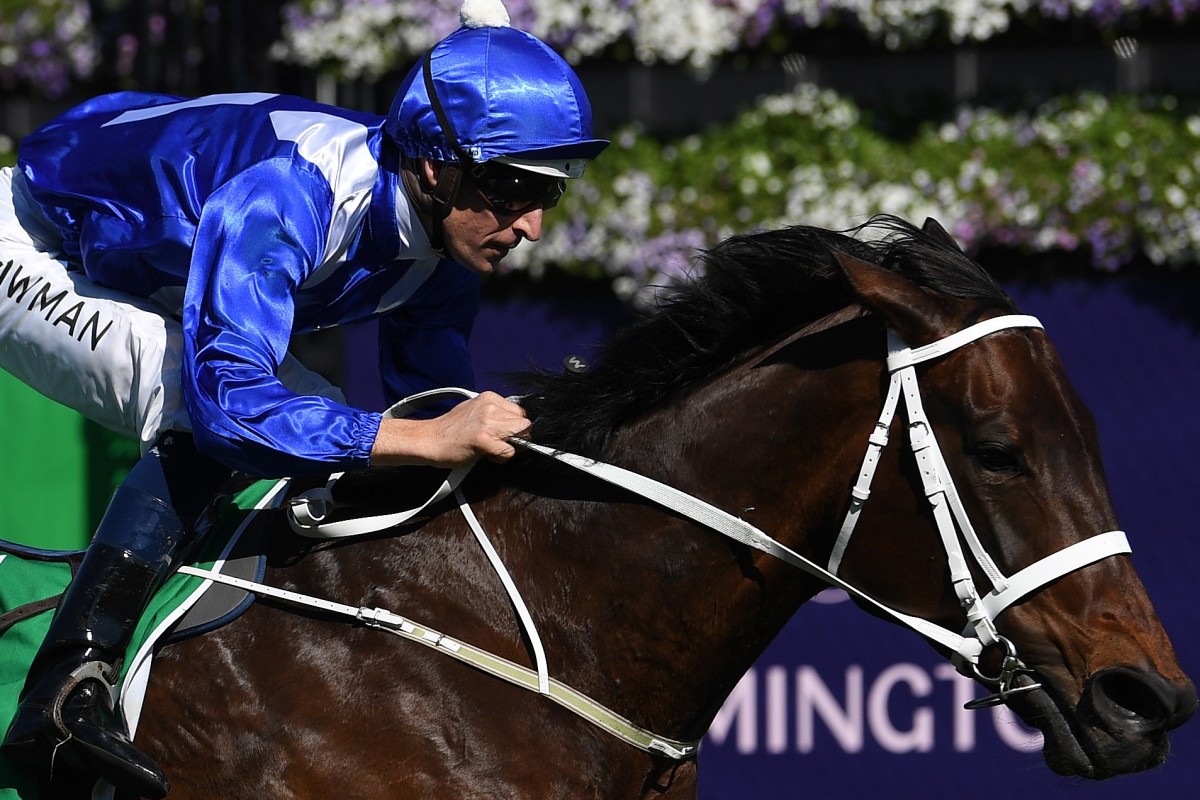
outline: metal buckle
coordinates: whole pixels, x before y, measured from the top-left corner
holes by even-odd
[[[1009,698],[1042,688],[1042,683],[1035,681],[1022,686],[1013,686],[1014,681],[1020,676],[1030,676],[1035,673],[1018,658],[1015,645],[1005,637],[997,635],[997,642],[1004,645],[1005,651],[999,674],[995,676],[988,676],[981,672],[977,662],[971,662],[971,672],[979,681],[996,687],[996,693],[967,702],[964,709],[975,710],[1005,704]]]

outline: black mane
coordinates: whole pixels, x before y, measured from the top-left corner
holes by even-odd
[[[923,230],[895,217],[879,217],[862,227],[884,229],[888,236],[876,241],[862,241],[844,233],[803,226],[732,237],[701,255],[703,277],[683,285],[657,312],[617,333],[587,373],[534,373],[525,377],[527,396],[523,401],[532,419],[537,442],[597,458],[615,427],[663,404],[751,352],[781,339],[803,325],[853,303],[855,299],[833,255],[835,249],[902,274],[918,285],[955,297],[974,299],[1012,311],[1012,301],[987,273],[967,257],[935,223]]]

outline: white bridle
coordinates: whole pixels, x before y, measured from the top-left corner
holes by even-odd
[[[862,603],[948,649],[959,671],[996,687],[996,694],[971,702],[969,708],[999,703],[1012,695],[1039,687],[1033,682],[1014,687],[1016,676],[1027,672],[1011,643],[996,632],[995,618],[1014,602],[1067,574],[1108,557],[1131,552],[1124,532],[1111,531],[1075,543],[1009,576],[1004,576],[985,550],[970,523],[923,407],[914,365],[940,357],[989,334],[1006,329],[1043,327],[1033,316],[1008,315],[975,324],[928,346],[909,348],[890,332],[887,366],[891,379],[883,410],[869,441],[847,514],[829,562],[825,567],[805,558],[747,522],[690,495],[652,479],[615,466],[518,439],[515,443],[641,496],[732,539],[773,556],[842,589]],[[939,530],[955,591],[968,619],[961,634],[888,607],[845,581],[837,573],[865,502],[901,396],[907,412],[910,441]],[[326,487],[301,494],[290,501],[289,522],[296,532],[307,537],[336,538],[376,532],[410,521],[438,501],[452,494],[508,592],[534,649],[534,670],[478,649],[385,610],[347,606],[189,567],[183,572],[300,604],[342,613],[368,624],[422,643],[511,682],[542,694],[637,747],[676,759],[693,756],[699,742],[684,742],[652,734],[549,676],[542,642],[519,591],[457,487],[471,467],[455,469],[429,500],[418,508],[381,516],[324,523],[332,509],[331,487],[341,475],[332,475]],[[403,416],[414,407],[450,396],[474,396],[464,389],[441,389],[412,396],[389,411],[390,416]],[[983,650],[995,644],[1006,648],[999,675],[987,677],[979,669]],[[968,568],[964,540],[971,555],[993,586],[987,594],[979,593]]]
[[[1114,530],[1085,539],[1043,558],[1011,576],[1004,576],[986,551],[968,517],[923,406],[915,369],[916,364],[937,359],[983,337],[1002,330],[1043,327],[1035,317],[1021,315],[1008,315],[985,320],[923,347],[909,348],[892,332],[888,331],[889,355],[886,362],[890,377],[888,393],[851,494],[851,504],[828,562],[828,572],[836,574],[862,511],[901,396],[907,412],[910,446],[916,458],[925,494],[931,505],[948,562],[952,584],[968,620],[961,636],[945,635],[950,632],[918,631],[952,650],[955,665],[962,672],[997,686],[997,694],[972,703],[972,708],[1001,702],[1013,694],[1039,688],[1035,682],[1018,688],[1013,686],[1014,677],[1024,669],[1011,642],[999,635],[994,624],[999,614],[1019,599],[1068,574],[1110,556],[1132,552],[1124,531]],[[986,676],[979,670],[979,659],[984,647],[1001,644],[1007,652],[999,676]],[[984,595],[975,586],[962,545],[964,539],[974,560],[993,587]]]

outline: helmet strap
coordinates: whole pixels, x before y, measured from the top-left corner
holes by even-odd
[[[430,195],[432,202],[430,239],[435,251],[444,255],[445,244],[443,223],[456,202],[461,186],[464,169],[470,168],[474,163],[472,157],[460,144],[454,127],[443,107],[435,87],[431,64],[433,48],[425,53],[422,66],[424,83],[430,103],[449,149],[458,157],[459,162],[447,161],[442,163],[437,183]]]
[[[440,256],[446,257],[443,223],[456,202],[462,182],[462,171],[459,164],[440,162],[436,186],[430,183],[426,175],[425,159],[402,156],[400,172],[401,181],[435,252]]]
[[[456,162],[442,162],[437,182],[429,196],[432,202],[430,239],[435,252],[445,256],[444,221],[454,206],[461,188],[463,171],[460,164]]]
[[[431,62],[433,49],[427,51],[423,60],[423,80],[430,103],[449,149],[466,165],[473,165],[474,160],[468,151],[464,149],[460,143],[455,129],[444,109],[436,90],[433,78]]]

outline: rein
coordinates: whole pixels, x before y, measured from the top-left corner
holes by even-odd
[[[1019,599],[1070,573],[1111,556],[1131,552],[1123,531],[1109,531],[1073,544],[1005,577],[985,550],[967,516],[922,403],[914,366],[943,356],[992,333],[1013,328],[1043,328],[1035,317],[1011,314],[983,321],[923,347],[908,348],[889,330],[887,368],[891,377],[884,407],[871,435],[845,518],[828,564],[823,566],[805,558],[746,521],[665,484],[622,468],[515,438],[512,442],[638,495],[743,544],[773,556],[844,591],[859,601],[950,651],[957,670],[995,688],[995,693],[967,704],[968,709],[996,705],[1015,695],[1041,687],[1030,679],[1018,687],[1016,681],[1030,673],[1011,642],[996,632],[995,617]],[[836,575],[870,490],[901,397],[908,416],[909,440],[920,470],[925,493],[933,509],[956,594],[966,614],[967,626],[959,633],[884,605]],[[473,464],[452,471],[431,498],[420,507],[395,514],[325,523],[332,506],[332,488],[341,474],[331,476],[327,486],[293,497],[288,514],[290,526],[300,535],[316,538],[338,538],[377,532],[408,521],[451,493],[513,602],[534,650],[535,669],[530,669],[455,640],[382,609],[354,608],[190,567],[179,571],[287,601],[344,614],[361,622],[420,642],[508,681],[544,695],[627,742],[647,751],[677,759],[692,757],[700,744],[662,737],[645,730],[549,676],[540,636],[519,592],[458,488]],[[416,394],[389,410],[388,416],[402,416],[416,406],[450,396],[474,397],[474,392],[450,388]],[[1005,648],[1000,672],[993,676],[982,673],[979,662],[986,647]],[[990,592],[981,595],[968,568],[967,551],[993,585]]]

